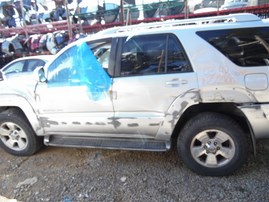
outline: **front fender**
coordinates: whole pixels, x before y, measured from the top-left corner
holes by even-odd
[[[0,95],[0,107],[16,107],[21,109],[24,113],[32,127],[35,132],[38,136],[40,136],[44,135],[44,131],[40,124],[40,123],[33,107],[24,97],[17,95],[10,95],[6,94],[4,95]]]

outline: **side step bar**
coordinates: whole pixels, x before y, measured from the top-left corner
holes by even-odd
[[[166,151],[170,149],[170,144],[169,142],[153,140],[143,139],[139,139],[117,138],[91,137],[67,136],[57,136],[52,135],[50,136],[46,136],[44,140],[45,145],[50,146],[62,146],[67,147],[90,148],[102,148],[109,149],[132,150],[155,151]]]

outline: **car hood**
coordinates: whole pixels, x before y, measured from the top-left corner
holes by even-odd
[[[24,79],[22,80],[26,79],[30,79],[33,78],[33,72],[22,72],[18,73],[7,73],[9,74],[2,73],[2,77],[4,80],[17,78],[18,79]]]
[[[27,102],[32,103],[34,103],[35,97],[35,90],[37,82],[34,78],[29,78],[29,76],[23,77],[24,76],[20,77],[15,77],[8,79],[0,81],[0,100],[5,100],[4,102],[0,102],[0,105],[5,104],[3,105],[7,104],[7,100],[9,100],[10,98],[11,103],[13,99],[15,100],[13,101],[18,100],[13,98],[25,99]]]
[[[19,76],[15,74],[13,75],[10,74],[7,78],[4,74],[1,80],[1,77],[0,80],[0,88],[6,89],[3,91],[6,91],[5,92],[12,89],[16,89],[19,91],[21,90],[34,91],[34,89],[37,83],[37,80],[35,79],[33,74],[22,74]],[[2,92],[0,92],[0,93],[4,92],[1,90]]]

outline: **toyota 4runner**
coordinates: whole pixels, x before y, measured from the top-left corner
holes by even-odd
[[[166,151],[175,145],[182,160],[193,171],[203,175],[217,176],[230,174],[241,167],[247,159],[249,148],[255,153],[255,142],[257,138],[269,138],[269,21],[263,20],[252,14],[232,14],[232,15],[151,23],[108,29],[92,35],[71,44],[60,51],[55,59],[34,71],[31,79],[16,78],[0,81],[0,146],[9,153],[20,156],[35,154],[43,145],[54,146],[159,151]]]

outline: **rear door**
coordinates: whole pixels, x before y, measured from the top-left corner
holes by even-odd
[[[117,75],[113,81],[113,103],[115,114],[115,119],[118,123],[116,132],[124,134],[130,137],[152,138],[156,135],[157,131],[161,125],[166,112],[176,98],[191,89],[196,88],[197,80],[182,46],[180,42],[174,34],[154,34],[150,35],[133,36],[128,38],[122,38],[120,42],[121,48],[118,57],[120,62],[117,65]]]

